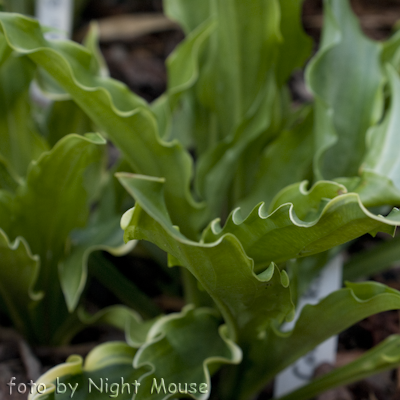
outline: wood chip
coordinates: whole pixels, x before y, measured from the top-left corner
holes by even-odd
[[[130,41],[149,34],[170,30],[178,30],[180,25],[170,20],[162,14],[156,13],[144,14],[137,14],[119,15],[101,19],[96,21],[99,27],[100,42],[105,43],[116,41]],[[87,27],[77,33],[76,38],[79,42],[84,37],[89,27]]]

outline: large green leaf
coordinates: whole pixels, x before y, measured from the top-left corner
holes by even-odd
[[[293,307],[290,298],[287,275],[272,264],[257,276],[253,270],[253,261],[247,257],[241,244],[236,237],[230,234],[213,243],[207,244],[190,241],[171,225],[164,202],[162,191],[163,185],[160,180],[150,179],[146,177],[119,175],[119,179],[140,205],[136,205],[134,210],[127,211],[121,223],[125,231],[126,240],[141,239],[151,241],[174,257],[172,262],[186,267],[196,278],[207,291],[219,307],[230,329],[230,333],[234,338],[238,335],[247,335],[246,331],[262,330],[273,318],[281,321],[292,313]]]
[[[316,305],[308,305],[304,307],[294,329],[290,332],[280,332],[278,328],[272,329],[263,337],[254,338],[239,371],[240,380],[238,384],[240,388],[236,388],[236,393],[241,393],[236,397],[243,400],[251,398],[252,394],[256,393],[278,373],[302,356],[330,337],[339,333],[359,321],[369,316],[387,310],[400,309],[400,292],[375,282],[354,284],[347,283],[348,288],[342,289],[331,294]],[[379,364],[365,366],[360,373],[375,367],[379,370]]]
[[[330,296],[317,306],[306,307],[292,334],[280,334],[277,330],[269,330],[268,316],[282,321],[283,308],[277,314],[275,309],[256,308],[272,300],[265,293],[254,300],[255,286],[250,291],[246,288],[247,276],[253,267],[251,262],[244,270],[239,262],[240,256],[235,248],[226,244],[235,242],[238,234],[245,251],[249,234],[255,231],[249,227],[240,229],[241,225],[230,223],[233,234],[227,230],[211,243],[191,243],[172,227],[162,203],[162,182],[154,180],[149,181],[142,177],[119,176],[125,187],[133,194],[140,206],[136,205],[135,210],[125,215],[122,223],[125,228],[127,239],[143,239],[152,241],[169,253],[192,272],[217,303],[229,324],[230,312],[238,324],[239,340],[244,345],[245,355],[244,364],[238,367],[237,376],[241,377],[239,381],[240,398],[246,399],[269,380],[278,372],[319,343],[365,317],[380,311],[400,307],[400,297],[398,293],[381,285],[372,283],[353,285]],[[326,200],[325,212],[336,216],[326,220],[322,216],[313,226],[324,225],[331,228],[333,224],[340,224],[332,229],[337,232],[338,237],[334,239],[334,235],[326,241],[325,246],[332,247],[347,234],[357,238],[362,232],[365,220],[373,221],[371,227],[377,223],[383,230],[385,218],[373,216],[361,206],[356,194],[336,196],[332,201]],[[297,187],[290,188],[275,199],[276,205],[285,200],[289,192],[300,193],[290,196],[295,199],[293,207],[305,218],[319,213],[318,204],[325,195],[335,196],[343,188],[333,183],[321,182],[308,192],[299,191]],[[252,275],[253,285],[257,281],[261,284],[263,278],[271,285],[267,288],[274,297],[279,296],[281,305],[289,300],[279,295],[281,283],[273,279],[269,280],[272,272],[271,267],[256,277]],[[303,223],[303,232],[290,234],[285,238],[290,238],[291,242],[286,241],[282,246],[286,251],[292,247],[292,242],[304,237],[310,231],[310,239],[315,240],[324,230],[313,232],[312,225],[307,229],[307,223]],[[240,299],[241,307],[227,296],[232,287],[231,282],[235,282],[235,297]],[[253,324],[239,326],[243,319],[253,318]],[[217,279],[226,270],[225,263],[229,264],[229,274]],[[234,386],[231,393],[238,393],[238,387]],[[389,222],[397,224],[398,215],[394,215],[394,222]],[[243,305],[249,304],[251,298],[251,307],[245,309]],[[259,219],[259,215],[254,215],[253,219]],[[233,281],[240,274],[238,282]],[[213,248],[218,251],[211,254]],[[325,315],[322,322],[320,315]],[[296,226],[292,220],[290,224]]]
[[[121,150],[136,172],[143,173],[154,176],[164,176],[167,182],[166,191],[167,203],[175,223],[179,224],[182,230],[191,237],[195,237],[199,226],[205,224],[201,206],[195,203],[189,192],[189,184],[191,177],[191,158],[178,142],[162,142],[158,136],[156,120],[143,101],[129,91],[125,85],[109,78],[92,75],[92,61],[94,56],[82,47],[71,42],[45,40],[37,21],[22,16],[3,13],[0,16],[1,31],[5,34],[9,44],[17,53],[28,55],[31,60],[40,66],[56,80],[60,86],[68,92],[76,102],[98,126],[106,131],[112,140]]]
[[[247,255],[253,259],[257,270],[271,262],[279,263],[294,258],[308,256],[319,253],[356,238],[366,233],[374,233],[379,230],[394,234],[394,227],[400,224],[400,213],[396,210],[386,218],[372,214],[362,204],[357,194],[340,194],[345,192],[345,188],[332,182],[320,181],[307,191],[304,184],[294,184],[283,190],[272,203],[269,212],[263,204],[258,205],[244,220],[240,214],[240,209],[235,210],[228,218],[222,229],[218,220],[213,221],[203,235],[204,243],[213,243],[227,235],[234,235],[241,243]]]
[[[380,62],[381,50],[380,43],[370,41],[362,32],[357,19],[353,13],[347,0],[338,1],[330,0],[324,0],[324,24],[322,42],[319,51],[307,68],[307,80],[310,88],[316,97],[315,133],[316,153],[314,161],[314,169],[317,179],[331,179],[344,176],[355,176],[363,159],[365,150],[365,135],[368,128],[378,122],[381,115],[383,75]]]
[[[291,312],[290,293],[283,288],[288,284],[285,277],[274,271],[273,263],[266,269],[271,261],[277,262],[308,255],[319,253],[368,232],[374,233],[378,230],[394,232],[392,227],[399,224],[399,212],[394,212],[386,218],[373,215],[363,207],[356,194],[340,195],[334,198],[343,187],[329,182],[319,182],[308,192],[302,187],[293,186],[284,191],[276,198],[275,203],[280,206],[271,215],[258,206],[244,221],[238,219],[237,212],[231,216],[223,229],[216,227],[216,221],[205,233],[203,240],[199,243],[188,240],[171,224],[163,199],[163,184],[161,179],[119,174],[119,179],[136,200],[139,205],[125,214],[122,221],[126,239],[144,239],[154,243],[174,257],[174,263],[187,267],[212,297],[221,310],[232,332],[247,332],[263,330],[273,318],[281,320]],[[270,296],[280,296],[280,304],[270,302]],[[294,200],[294,204],[284,203],[289,192]],[[255,276],[254,268],[260,274]],[[298,213],[303,220],[296,215],[296,208]]]
[[[66,363],[58,366],[49,371],[37,380],[46,385],[47,389],[43,395],[31,396],[31,399],[62,399],[71,398],[72,388],[76,388],[73,398],[84,400],[116,397],[124,399],[167,399],[172,397],[171,391],[180,384],[183,390],[187,387],[187,396],[197,399],[205,399],[209,397],[211,388],[210,375],[223,363],[239,363],[241,358],[241,350],[227,338],[223,327],[219,327],[219,319],[213,310],[187,308],[180,313],[172,314],[146,324],[144,342],[138,350],[120,342],[110,342],[97,347],[87,356],[84,366],[81,357],[71,356]],[[166,392],[161,389],[159,394],[153,385],[155,379],[157,386],[165,384]],[[122,382],[127,383],[122,393]],[[102,392],[99,391],[103,380]]]
[[[33,290],[39,274],[40,261],[38,256],[33,256],[30,251],[29,247],[24,239],[18,238],[11,244],[2,230],[0,230],[0,258],[1,262],[0,275],[0,296],[5,303],[9,314],[16,328],[29,338],[31,334],[30,330],[33,323],[29,312],[43,296],[43,293]]]

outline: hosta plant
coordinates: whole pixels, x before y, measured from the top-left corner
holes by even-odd
[[[97,72],[94,53],[72,42],[46,40],[36,20],[7,13],[0,15],[3,46],[28,60],[54,79],[96,125],[101,133],[120,149],[124,161],[134,173],[119,172],[116,177],[135,200],[135,207],[124,213],[121,222],[126,241],[141,240],[150,241],[168,254],[170,266],[181,266],[185,299],[189,305],[180,312],[142,321],[134,316],[126,320],[127,343],[109,343],[96,348],[85,361],[75,356],[38,379],[48,387],[38,398],[55,398],[75,396],[84,399],[113,397],[143,399],[161,399],[177,396],[197,398],[252,399],[276,374],[323,341],[371,314],[400,307],[400,292],[374,282],[349,283],[314,306],[305,307],[291,332],[282,332],[281,325],[293,318],[297,299],[329,258],[352,240],[368,233],[386,232],[393,235],[400,218],[396,205],[400,203],[397,120],[400,97],[398,34],[383,44],[366,39],[347,1],[324,1],[324,26],[320,49],[307,65],[306,80],[315,101],[293,109],[287,83],[294,69],[303,67],[311,53],[311,40],[303,33],[300,20],[301,0],[213,0],[164,0],[166,14],[180,23],[187,37],[168,59],[169,85],[165,94],[150,105],[129,91],[126,86]],[[285,399],[306,399],[337,384],[346,383],[399,364],[399,336],[393,336],[357,361],[332,373],[285,397]],[[356,277],[362,270],[347,272]],[[215,374],[211,392],[210,377]]]

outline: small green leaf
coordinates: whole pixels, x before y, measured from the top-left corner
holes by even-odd
[[[316,97],[315,135],[316,151],[314,162],[314,171],[317,179],[333,179],[337,177],[357,175],[365,150],[365,135],[367,130],[379,120],[383,103],[382,95],[383,73],[380,62],[381,50],[381,45],[366,38],[362,32],[357,19],[353,13],[347,0],[338,1],[324,0],[324,13],[325,19],[321,46],[317,54],[307,67],[307,79],[309,87]]]
[[[87,221],[89,210],[89,200],[95,187],[98,183],[98,179],[92,179],[98,174],[103,156],[100,144],[104,144],[105,140],[98,135],[93,134],[86,137],[75,135],[67,136],[57,143],[51,151],[43,153],[38,160],[30,165],[26,180],[18,188],[15,194],[11,195],[0,192],[0,215],[6,215],[2,222],[2,227],[12,241],[21,235],[27,242],[32,252],[40,257],[41,267],[35,288],[46,292],[46,297],[35,310],[36,330],[36,341],[48,341],[68,314],[62,294],[58,276],[58,263],[64,257],[69,236],[72,230],[84,226]]]
[[[172,314],[161,319],[153,325],[149,332],[147,342],[139,350],[134,359],[134,366],[138,368],[148,366],[152,369],[140,378],[141,387],[134,400],[148,399],[155,400],[167,399],[173,397],[170,393],[179,390],[191,398],[200,399],[205,399],[209,398],[211,390],[210,372],[222,363],[238,363],[241,359],[241,351],[235,344],[226,337],[226,333],[222,326],[218,330],[218,319],[213,312],[207,309],[192,309],[187,307],[179,314]],[[159,394],[157,388],[162,388],[162,382],[167,391],[161,389]]]
[[[73,398],[81,400],[108,399],[115,397],[125,400],[131,399],[135,390],[134,382],[143,374],[144,370],[136,370],[132,367],[133,357],[137,351],[123,342],[108,342],[97,347],[90,352],[87,357],[84,364],[82,358],[76,355],[70,356],[65,363],[55,367],[39,378],[38,382],[42,383],[46,385],[46,389],[44,393],[30,396],[31,400],[37,400],[41,399],[52,400],[61,400]]]
[[[74,247],[68,257],[59,264],[59,271],[60,281],[69,311],[72,312],[76,307],[86,283],[87,277],[87,265],[90,254],[95,251],[104,250],[115,255],[121,255],[125,254],[135,246],[135,241],[128,245],[124,245],[123,238],[123,232],[120,227],[119,222],[119,218],[115,219],[101,224],[94,224],[86,228],[88,240],[84,242],[80,242],[76,247]],[[83,231],[81,234],[85,234]]]
[[[32,332],[30,332],[31,326],[34,322],[30,313],[31,309],[43,298],[43,293],[35,291],[34,287],[38,278],[40,266],[40,260],[38,256],[32,254],[25,240],[19,237],[11,244],[4,232],[0,228],[0,295],[7,306],[7,310],[13,322],[17,329],[29,338]]]
[[[43,154],[37,162],[31,165],[26,182],[18,189],[14,201],[14,223],[10,233],[12,237],[23,236],[28,242],[33,252],[40,255],[43,269],[39,280],[39,287],[43,288],[47,286],[50,272],[45,268],[56,267],[53,263],[63,255],[65,243],[71,230],[85,225],[88,214],[88,189],[92,186],[92,182],[86,181],[89,177],[90,168],[98,168],[102,157],[102,152],[98,144],[105,144],[104,140],[96,138],[94,140],[76,135],[69,135],[63,139],[49,152]]]
[[[391,66],[387,66],[387,70],[391,95],[391,103],[383,121],[378,125],[373,127],[368,131],[367,138],[367,151],[361,169],[361,180],[353,190],[360,193],[362,200],[366,206],[373,206],[389,204],[400,204],[400,164],[397,149],[400,143],[398,132],[398,127],[400,120],[397,111],[400,106],[400,80],[397,74]]]

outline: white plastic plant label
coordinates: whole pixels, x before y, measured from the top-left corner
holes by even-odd
[[[72,32],[73,12],[73,0],[36,0],[36,17],[42,25],[51,27],[55,29],[55,31],[49,32],[45,35],[48,39],[58,39],[69,38]]]
[[[322,363],[326,362],[331,364],[335,362],[337,347],[337,335],[322,343],[306,355],[298,360],[278,375],[275,380],[274,393],[274,397],[278,398],[295,390],[312,380],[315,368]],[[343,258],[341,254],[332,259],[311,284],[309,289],[299,300],[294,320],[284,325],[283,330],[288,331],[293,328],[302,308],[307,304],[315,304],[331,293],[341,288]]]
[[[54,30],[46,33],[45,36],[48,39],[66,39],[71,37],[73,22],[73,10],[74,0],[36,0],[36,8],[35,12],[37,20],[44,26],[54,28]],[[49,99],[43,95],[36,82],[31,83],[30,93],[31,97],[38,105],[45,108],[51,103]]]

